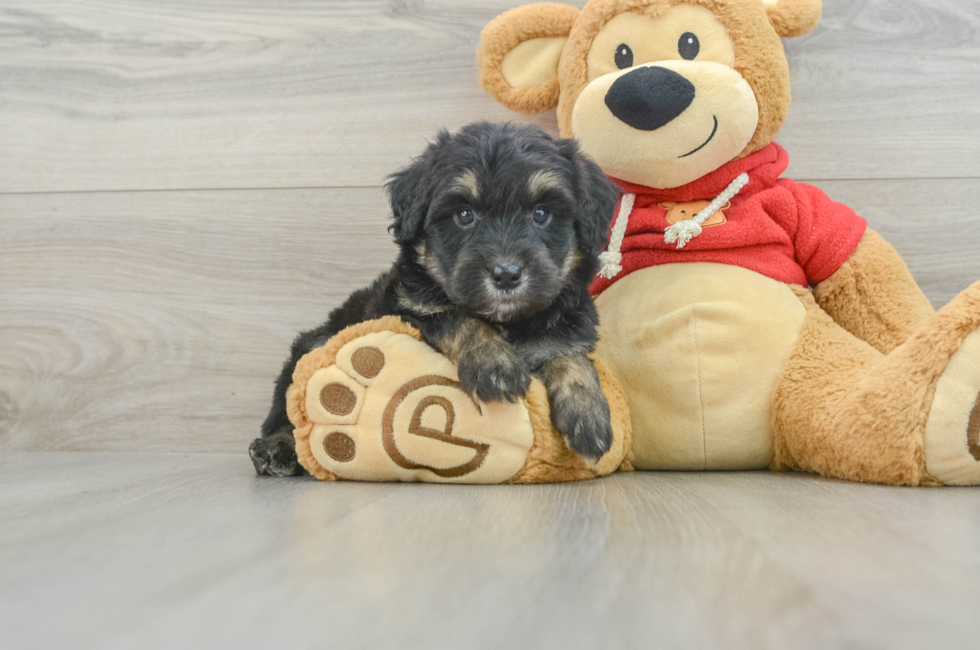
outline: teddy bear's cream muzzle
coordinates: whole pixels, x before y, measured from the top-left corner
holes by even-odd
[[[587,85],[576,101],[572,117],[573,134],[582,144],[583,150],[597,161],[609,175],[626,181],[660,189],[678,187],[701,177],[737,156],[751,140],[758,124],[758,105],[751,87],[736,70],[720,63],[689,61],[660,61],[601,76]],[[643,92],[642,83],[672,83],[668,92]],[[636,83],[626,83],[631,75],[645,75]],[[643,120],[644,109],[652,116],[667,116]],[[673,104],[673,110],[665,109],[664,103]]]

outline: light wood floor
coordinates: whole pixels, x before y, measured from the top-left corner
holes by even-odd
[[[258,648],[673,648],[976,648],[980,576],[980,501],[971,489],[898,489],[831,481],[805,475],[758,473],[635,473],[565,486],[458,486],[319,483],[308,479],[280,480],[256,477],[241,454],[0,453],[0,623],[6,648]]]
[[[336,303],[388,265],[393,254],[381,184],[441,127],[454,128],[477,119],[530,121],[556,133],[554,115],[526,118],[499,108],[477,85],[474,56],[479,31],[492,17],[527,0],[5,0],[0,3],[0,648],[306,647],[427,648],[814,647],[975,647],[980,606],[980,491],[910,490],[854,485],[793,474],[634,474],[569,486],[501,487],[324,484],[256,479],[244,452],[266,409],[272,382],[295,332],[316,325]],[[824,23],[810,35],[787,42],[795,104],[778,141],[791,153],[790,177],[817,185],[862,214],[899,249],[936,307],[980,277],[980,3],[972,0],[824,0]]]

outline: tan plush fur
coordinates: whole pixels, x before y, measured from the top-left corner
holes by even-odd
[[[949,360],[966,337],[980,326],[980,283],[976,283],[944,307],[905,342],[886,356],[848,333],[821,309],[808,291],[797,287],[797,292],[807,311],[807,321],[777,387],[773,405],[774,426],[776,431],[774,469],[796,469],[852,480],[900,485],[937,485],[941,482],[926,471],[923,435],[936,385]]]
[[[512,110],[528,113],[542,112],[558,106],[559,126],[564,137],[574,137],[572,126],[572,110],[578,96],[587,84],[587,57],[592,41],[607,21],[619,14],[630,11],[655,17],[674,4],[688,3],[704,6],[712,10],[726,27],[735,44],[735,68],[750,84],[759,102],[759,122],[754,135],[740,157],[758,150],[770,142],[785,120],[791,99],[788,67],[779,38],[759,0],[590,0],[581,12],[567,6],[550,4],[528,5],[506,12],[486,26],[482,34],[478,54],[478,66],[481,85],[498,101]],[[558,69],[558,81],[543,88],[511,88],[500,73],[500,64],[507,52],[525,39],[569,35]]]
[[[346,328],[333,337],[323,346],[312,351],[301,358],[295,367],[293,374],[293,382],[287,392],[287,413],[295,428],[294,433],[297,454],[300,464],[316,478],[329,481],[338,480],[337,476],[319,465],[311,453],[308,441],[313,426],[306,415],[306,387],[310,379],[317,370],[333,364],[339,350],[350,341],[370,333],[382,331],[389,331],[405,334],[421,341],[421,333],[395,316],[387,316],[379,319],[357,324]]]
[[[735,46],[735,69],[750,83],[759,103],[759,122],[754,136],[739,157],[743,157],[760,149],[771,141],[785,120],[789,109],[791,98],[788,67],[779,38],[771,25],[759,0],[683,0],[688,4],[705,6],[713,12],[727,28]],[[674,4],[682,4],[681,0],[591,0],[585,7],[572,29],[559,68],[561,91],[558,107],[559,126],[564,137],[573,137],[572,112],[576,99],[588,82],[586,71],[587,56],[593,39],[609,19],[620,13],[630,11],[655,17]]]
[[[814,289],[815,301],[843,328],[883,353],[888,353],[903,343],[933,316],[934,310],[897,251],[874,231],[869,229],[850,258],[840,269]]]
[[[766,7],[768,16],[776,31],[782,37],[794,37],[806,34],[820,22],[822,5],[821,0],[762,0]]]
[[[534,380],[524,401],[534,434],[534,441],[520,470],[509,479],[507,483],[530,483],[557,482],[586,479],[608,474],[617,470],[628,471],[632,469],[632,434],[628,407],[623,392],[608,370],[598,361],[594,359],[602,388],[610,406],[614,434],[612,448],[592,467],[583,458],[568,449],[560,435],[552,426],[546,389],[540,381]],[[339,351],[350,342],[376,332],[393,332],[407,335],[421,342],[421,334],[414,328],[397,318],[390,316],[348,327],[329,340],[326,344],[301,358],[293,372],[293,382],[287,393],[287,410],[294,427],[297,454],[301,465],[317,478],[332,481],[341,478],[322,466],[311,452],[310,441],[313,425],[306,411],[306,398],[307,386],[316,371],[335,364]]]
[[[769,414],[773,391],[805,320],[806,312],[788,286],[744,269],[717,263],[656,265],[630,274],[599,295],[596,304],[601,316],[597,354],[611,368],[627,395],[634,429],[634,466],[640,469],[762,469],[772,461],[772,437]]]
[[[501,73],[501,65],[505,56],[519,44],[532,39],[567,36],[580,11],[572,7],[551,3],[543,3],[520,7],[504,13],[486,26],[483,30],[477,54],[479,81],[484,89],[509,109],[524,113],[533,114],[553,109],[558,103],[559,87],[557,76],[545,86],[526,88],[512,88]]]
[[[868,230],[848,261],[815,288],[791,287],[805,310],[803,325],[781,370],[771,399],[757,400],[769,408],[756,415],[773,428],[773,469],[795,469],[848,479],[899,485],[937,485],[943,482],[980,483],[980,444],[975,441],[980,412],[980,343],[965,342],[980,326],[980,283],[969,288],[936,314],[897,252],[874,231]],[[769,145],[786,118],[791,100],[788,66],[780,38],[802,35],[819,24],[821,0],[589,0],[576,18],[570,10],[559,20],[545,13],[547,25],[527,24],[538,15],[527,7],[503,14],[486,34],[495,57],[481,56],[481,73],[486,89],[505,105],[537,110],[551,109],[556,94],[559,126],[564,137],[573,137],[573,112],[584,150],[593,153],[608,174],[643,185],[675,187],[665,173],[652,174],[648,168],[658,162],[626,147],[640,132],[621,126],[619,116],[604,122],[583,109],[592,92],[606,92],[600,83],[589,84],[589,52],[604,26],[622,13],[631,13],[667,24],[674,5],[685,4],[707,8],[726,30],[734,53],[733,67],[749,85],[758,103],[758,125],[738,159]],[[607,336],[599,351],[628,388],[635,413],[656,413],[637,432],[637,446],[676,442],[676,430],[656,431],[656,423],[665,419],[654,398],[669,393],[656,384],[658,372],[686,354],[679,346],[661,345],[649,333],[673,312],[663,307],[638,316],[636,305],[648,304],[647,296],[670,291],[664,283],[631,281],[623,278],[596,301],[603,319],[611,313],[626,336]],[[540,89],[514,89],[492,81],[506,48],[544,33],[569,36],[557,65],[558,87],[542,98]],[[712,335],[710,340],[728,355],[733,349],[744,355],[733,327],[723,327],[725,333]],[[596,61],[608,60],[610,47],[603,36],[598,40]],[[722,377],[724,381],[761,383],[742,367],[738,378]],[[690,310],[701,309],[690,284],[678,284],[691,299]],[[606,33],[619,38],[619,25],[646,23],[632,19],[615,22]],[[671,403],[685,414],[685,392]],[[668,56],[659,67],[684,67]],[[613,303],[628,306],[623,314],[610,307]],[[662,186],[643,181],[645,177],[664,180]],[[758,300],[754,308],[766,315],[766,306]],[[628,152],[619,160],[608,150]],[[703,396],[716,401],[720,390]],[[646,363],[643,351],[659,363]],[[721,273],[736,278],[734,268]],[[648,461],[638,452],[637,464]]]

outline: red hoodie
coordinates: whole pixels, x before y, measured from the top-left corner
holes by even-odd
[[[611,179],[627,193],[636,195],[621,248],[623,269],[612,279],[597,277],[589,289],[596,296],[621,278],[636,270],[662,264],[686,262],[714,262],[744,267],[786,284],[815,285],[833,274],[852,255],[868,224],[847,206],[832,201],[818,188],[779,177],[788,166],[789,158],[784,149],[774,142],[741,160],[730,162],[704,177],[678,188],[660,190]],[[664,233],[668,226],[667,211],[660,203],[712,200],[723,192],[733,180],[743,172],[749,174],[749,183],[730,201],[730,206],[707,222],[702,232],[681,249],[664,241]],[[689,207],[686,214],[693,217]]]

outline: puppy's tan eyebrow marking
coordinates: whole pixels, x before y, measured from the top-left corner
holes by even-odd
[[[466,170],[461,175],[454,179],[450,185],[450,190],[460,191],[469,195],[474,200],[479,199],[479,187],[477,178],[475,174],[472,170]]]
[[[539,195],[549,189],[555,189],[561,186],[561,182],[557,175],[550,171],[540,170],[533,173],[530,177],[528,183],[529,192],[533,196]]]

